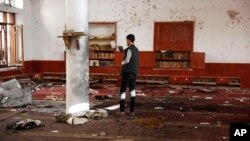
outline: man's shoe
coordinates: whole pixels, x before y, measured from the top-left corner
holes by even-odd
[[[125,112],[117,112],[117,115],[121,116],[125,116]]]
[[[129,115],[131,116],[135,116],[135,115],[134,111],[132,114],[130,111]]]

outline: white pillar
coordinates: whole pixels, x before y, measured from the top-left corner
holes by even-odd
[[[84,36],[79,39],[80,50],[75,49],[77,48],[70,49],[66,51],[66,113],[72,114],[74,116],[80,116],[85,114],[89,109],[89,99],[88,94],[89,88],[89,84],[88,80],[89,76],[89,72],[88,51],[88,40],[87,36]],[[76,32],[83,32],[88,33],[88,0],[66,0],[66,29],[68,30],[72,29]]]

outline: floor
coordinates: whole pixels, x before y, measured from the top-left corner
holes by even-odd
[[[59,113],[64,112],[65,106],[65,85],[38,88],[33,94],[34,103],[27,111],[13,116],[3,121],[0,121],[0,141],[7,141],[11,140],[22,141],[30,140],[43,141],[92,141],[102,140],[107,141],[163,141],[167,140],[174,141],[192,141],[196,140],[203,141],[203,140],[216,141],[229,140],[229,126],[231,122],[239,122],[250,123],[250,90],[246,89],[217,88],[216,92],[211,93],[203,92],[195,87],[182,87],[182,91],[179,93],[179,87],[170,87],[164,86],[160,87],[152,86],[138,86],[137,94],[136,115],[134,116],[127,115],[123,117],[117,116],[115,111],[109,111],[109,117],[98,120],[93,120],[82,125],[69,125],[65,123],[61,123],[55,122],[52,116],[55,113]],[[97,109],[118,104],[119,93],[118,88],[107,84],[104,88],[92,90],[90,95],[91,109]],[[33,129],[22,131],[17,134],[12,134],[6,130],[6,124],[19,120],[29,118],[41,120],[45,126]],[[162,126],[157,129],[147,128],[138,124],[138,121],[151,118],[159,119]],[[14,114],[22,109],[10,108],[0,109],[0,118]],[[129,102],[129,94],[126,101]],[[107,95],[104,97],[99,97]]]

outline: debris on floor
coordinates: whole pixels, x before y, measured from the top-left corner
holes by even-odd
[[[202,122],[199,124],[204,125],[209,125],[211,123],[206,122]]]
[[[165,127],[164,121],[165,119],[161,117],[157,118],[154,117],[150,118],[144,118],[136,119],[135,121],[137,125],[138,123],[138,125],[148,129],[159,129]]]
[[[113,96],[111,95],[95,95],[95,99],[100,100],[113,99]]]
[[[89,121],[88,119],[93,119],[95,120],[104,118],[108,117],[108,113],[107,110],[99,109],[97,110],[91,110],[87,112],[84,116],[78,117],[73,117],[69,114],[57,114],[53,115],[54,118],[56,122],[68,123],[69,124],[76,125],[83,124]]]
[[[153,98],[154,100],[161,101],[161,102],[167,100],[163,98]]]
[[[96,120],[99,119],[108,117],[108,113],[107,110],[99,109],[97,110],[92,110],[88,111],[85,115],[87,118],[91,118]]]
[[[104,132],[102,132],[98,134],[92,134],[93,137],[102,136],[104,136],[108,133]]]
[[[212,87],[205,88],[201,87],[202,88],[197,88],[198,91],[208,93],[214,93],[218,90],[216,88]]]
[[[32,104],[36,108],[35,111],[26,112],[12,117],[5,121],[10,122],[23,120],[24,118],[39,119],[44,119],[43,123],[46,123],[46,127],[25,132],[24,136],[37,134],[39,136],[48,133],[48,138],[46,134],[45,140],[49,138],[62,135],[66,137],[73,136],[88,137],[84,140],[99,139],[128,140],[125,138],[129,137],[143,140],[146,138],[154,140],[164,140],[172,137],[177,140],[181,139],[185,140],[187,135],[191,134],[196,136],[191,136],[190,140],[197,140],[206,138],[210,140],[222,140],[222,137],[228,137],[224,140],[229,140],[228,133],[228,129],[224,128],[232,121],[236,121],[249,122],[248,114],[249,104],[249,94],[241,95],[239,90],[233,89],[230,94],[225,94],[225,90],[218,88],[216,93],[205,93],[194,89],[190,89],[183,88],[185,94],[178,95],[174,94],[165,95],[170,90],[176,91],[167,87],[138,87],[139,93],[143,93],[147,94],[147,97],[138,97],[136,105],[136,114],[135,118],[130,118],[130,116],[118,117],[113,110],[119,111],[119,101],[118,101],[119,88],[114,88],[111,84],[102,89],[98,89],[98,93],[90,96],[90,109],[95,109],[101,108],[108,111],[108,118],[103,118],[97,121],[95,120],[95,116],[88,118],[86,116],[76,117],[72,117],[69,115],[61,115],[55,120],[62,123],[57,123],[50,117],[55,113],[60,114],[65,112],[66,105],[65,101],[59,101],[45,100],[42,98],[57,92],[66,95],[65,88],[61,88],[58,90],[56,86],[52,89],[49,87],[42,88],[32,96],[39,96],[41,100],[34,100]],[[0,108],[0,119],[15,114],[21,110],[17,108]],[[106,95],[111,94],[116,100],[107,100],[99,101],[95,99],[95,95]],[[223,105],[225,101],[234,105],[230,106]],[[176,134],[176,130],[182,130],[181,134]],[[123,130],[124,137],[118,138]],[[6,122],[1,122],[4,128],[6,128]],[[204,134],[196,134],[197,132],[201,133],[201,129]],[[158,117],[166,118],[159,120]],[[197,93],[192,93],[193,90]]]
[[[1,118],[0,117],[0,121],[3,121],[11,117],[15,116],[24,112],[28,109],[28,105],[26,108],[17,110],[18,111],[12,111],[14,112],[10,114]]]
[[[163,110],[165,108],[161,107],[156,107],[153,109],[158,110]]]
[[[74,125],[78,125],[83,124],[89,121],[88,120],[88,119],[80,117],[73,117],[69,114],[60,114],[58,115],[53,115],[54,118],[56,122],[68,123],[69,124]]]
[[[191,101],[195,101],[197,97],[193,96],[188,99]]]
[[[184,91],[183,87],[173,86],[169,87],[172,89],[175,89],[173,90],[168,91],[169,94],[183,94],[184,92]]]
[[[109,106],[103,109],[107,110],[111,110],[110,111],[119,109],[120,108],[120,104],[116,104],[118,105]]]
[[[226,140],[228,138],[226,137],[222,137],[223,140]]]
[[[241,98],[236,98],[235,100],[242,102],[247,101],[249,99],[245,97]]]
[[[212,100],[214,98],[212,97],[205,97],[205,100]]]
[[[99,92],[93,89],[89,88],[89,94],[94,95],[99,93]]]
[[[101,131],[100,136],[104,136],[108,133],[103,132],[102,133]]]
[[[141,90],[136,90],[136,95],[139,96],[148,96],[141,91]]]
[[[1,84],[3,88],[7,89],[5,90],[10,90],[18,88],[21,88],[21,86],[16,79],[14,79],[4,82]]]
[[[40,120],[26,119],[21,121],[11,123],[7,125],[7,129],[13,131],[11,132],[15,132],[21,130],[32,129],[38,127],[42,127],[44,126]]]
[[[51,93],[53,94],[46,96],[45,100],[46,99],[47,100],[60,101],[64,100],[63,96],[59,93],[60,94],[55,93]]]
[[[15,107],[27,105],[32,103],[32,98],[31,89],[29,88],[22,88],[21,86],[16,79],[12,79],[12,80],[7,81],[1,84],[0,85],[0,107]]]
[[[71,116],[68,114],[57,114],[53,115],[53,116],[56,122],[61,122],[65,123]]]
[[[88,122],[88,119],[84,118],[73,117],[69,117],[71,118],[67,119],[67,123],[73,125],[80,125],[85,123]]]

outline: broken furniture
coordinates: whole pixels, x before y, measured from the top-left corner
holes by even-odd
[[[66,73],[62,72],[45,72],[43,73],[42,74],[42,79],[47,82],[66,82]]]
[[[73,47],[77,48],[78,51],[79,49],[79,39],[81,36],[85,36],[87,35],[83,32],[74,32],[74,30],[65,30],[64,29],[63,34],[62,36],[58,36],[58,38],[63,38],[65,45],[69,50],[72,46]]]
[[[194,78],[193,79],[192,83],[195,87],[197,85],[212,86],[216,86],[216,78],[212,77],[196,77]]]
[[[240,87],[241,83],[240,85],[240,77],[193,77],[192,82],[193,86],[218,86],[235,87]]]
[[[31,89],[30,87],[24,88],[20,85],[16,79],[13,79],[6,82],[0,84],[0,107],[18,107],[26,105],[32,104],[32,94]]]

